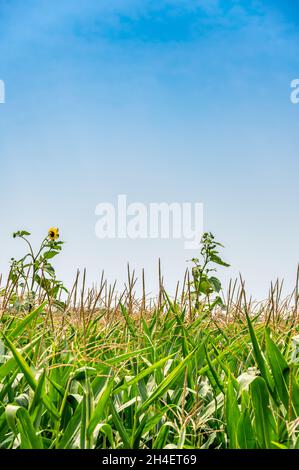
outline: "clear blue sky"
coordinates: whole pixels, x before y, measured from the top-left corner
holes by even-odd
[[[195,201],[203,202],[205,207],[205,229],[213,231],[226,247],[224,257],[233,265],[223,277],[224,282],[241,272],[254,296],[264,297],[271,280],[284,277],[287,288],[293,287],[299,255],[298,186],[298,143],[299,107],[290,103],[290,81],[299,77],[299,4],[291,0],[159,0],[84,0],[13,0],[9,2],[0,0],[0,78],[6,82],[6,104],[0,106],[0,267],[5,272],[10,257],[23,253],[19,241],[10,239],[12,231],[23,228],[33,231],[35,244],[51,225],[58,225],[63,239],[67,241],[64,254],[56,263],[59,275],[69,283],[77,268],[87,267],[90,282],[98,280],[101,269],[105,269],[110,280],[117,278],[121,287],[128,260],[138,273],[143,265],[146,269],[150,289],[155,289],[157,260],[161,256],[166,283],[171,290],[177,278],[181,278],[188,259],[196,254],[184,250],[181,241],[99,241],[94,234],[96,204],[103,201],[115,201],[118,194],[127,194],[130,202]]]

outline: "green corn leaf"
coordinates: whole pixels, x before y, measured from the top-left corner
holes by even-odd
[[[241,408],[240,417],[237,426],[237,437],[239,448],[244,449],[252,449],[256,447],[256,442],[252,422],[249,404],[249,396],[247,391],[243,390],[241,393]]]
[[[266,343],[266,348],[267,356],[271,369],[272,375],[274,379],[276,389],[278,393],[280,399],[284,405],[287,411],[289,406],[289,391],[288,389],[289,385],[286,380],[286,376],[289,375],[289,368],[288,364],[279,349],[276,345],[272,340],[269,333],[267,328],[265,333]]]
[[[136,332],[134,324],[131,319],[127,311],[127,310],[123,304],[120,304],[121,312],[124,317],[128,327],[133,337],[136,337]]]
[[[121,386],[116,388],[113,392],[114,394],[117,393],[122,390],[137,383],[148,375],[154,372],[158,369],[162,367],[172,356],[173,358],[173,354],[171,355],[166,357],[153,364],[138,374],[132,379],[127,382]]]
[[[18,324],[11,333],[8,334],[9,339],[12,340],[23,333],[24,329],[34,320],[38,317],[38,316],[44,309],[47,304],[47,301],[44,301],[42,304],[30,313],[21,321]]]
[[[114,401],[110,401],[110,410],[111,408],[113,422],[117,431],[118,431],[121,438],[123,442],[125,450],[126,449],[130,449],[131,447],[130,439],[128,434],[120,418],[113,402]]]
[[[0,366],[0,380],[4,379],[7,376],[17,367],[17,363],[15,358],[13,354],[7,361]],[[22,355],[31,351],[35,345],[40,341],[41,336],[40,336],[36,338],[31,342],[19,350],[20,354]]]
[[[260,347],[251,321],[246,307],[245,306],[245,311],[247,322],[252,343],[253,347],[254,356],[261,373],[262,376],[267,384],[270,391],[275,396],[273,380],[271,376],[267,365],[265,361]]]
[[[3,334],[4,339],[12,353],[15,359],[16,363],[26,379],[30,387],[36,392],[37,386],[37,382],[33,373],[31,369],[25,360],[20,353],[15,347],[11,341]],[[41,399],[48,410],[58,419],[59,415],[57,410],[52,402],[48,400],[47,396],[41,396]]]
[[[266,383],[264,379],[260,377],[256,377],[251,383],[249,387],[252,401],[253,405],[254,415],[254,424],[256,435],[257,440],[259,447],[263,449],[267,449],[271,448],[271,441],[276,439],[273,433],[274,425],[274,419],[270,407],[270,397]]]
[[[103,420],[105,416],[106,408],[111,392],[113,385],[113,381],[111,380],[106,382],[105,386],[102,389],[97,399],[97,403],[93,412],[91,416],[89,424],[87,430],[87,435],[90,440],[92,435],[92,434],[99,423]]]
[[[187,355],[174,370],[161,382],[150,396],[141,406],[139,410],[140,413],[146,409],[151,404],[156,400],[162,397],[167,391],[178,377],[182,373],[186,366],[191,360],[194,354],[198,348],[196,348]]]
[[[225,400],[226,426],[229,439],[230,447],[235,449],[238,448],[237,429],[237,424],[240,419],[240,411],[238,405],[237,391],[236,393],[233,383],[231,379],[229,379],[227,385],[226,395]]]
[[[11,405],[6,406],[6,413],[7,421],[14,434],[17,435],[19,431],[21,438],[21,449],[42,449],[43,445],[41,437],[37,434],[30,416],[27,410],[19,406]]]

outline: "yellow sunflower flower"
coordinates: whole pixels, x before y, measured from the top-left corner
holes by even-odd
[[[50,239],[51,240],[57,240],[55,239],[59,238],[59,229],[56,227],[51,227],[48,232],[48,236]]]

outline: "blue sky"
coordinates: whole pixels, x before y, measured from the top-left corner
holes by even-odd
[[[156,288],[157,258],[161,257],[165,280],[171,289],[186,267],[186,260],[196,254],[183,249],[181,241],[125,240],[100,241],[95,236],[95,206],[102,201],[115,202],[118,194],[127,194],[129,202],[202,201],[205,207],[205,228],[212,231],[226,246],[225,257],[233,267],[221,275],[225,283],[240,272],[256,297],[265,296],[271,280],[283,277],[289,290],[293,287],[298,259],[298,141],[299,107],[290,103],[290,81],[299,77],[299,8],[294,1],[192,0],[116,0],[7,1],[0,1],[0,78],[6,83],[6,103],[0,106],[0,191],[1,201],[0,260],[1,270],[5,271],[10,257],[23,253],[19,242],[11,239],[11,233],[18,228],[31,229],[36,244],[50,225],[58,225],[66,242],[64,255],[57,262],[58,274],[69,283],[77,268],[87,267],[90,282],[97,280],[103,268],[110,280],[117,278],[121,287],[126,271],[126,261],[139,273],[142,266],[146,268],[150,291]]]

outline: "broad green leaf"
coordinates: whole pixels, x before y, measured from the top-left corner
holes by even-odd
[[[265,331],[267,359],[268,358],[275,384],[276,389],[278,393],[280,399],[284,405],[287,411],[289,407],[289,391],[288,389],[289,385],[286,381],[286,376],[289,372],[289,368],[288,364],[278,348],[271,338],[268,329]]]
[[[4,339],[8,346],[12,352],[16,362],[19,368],[24,375],[30,387],[35,391],[37,388],[37,382],[33,373],[31,369],[25,360],[17,349],[9,339],[3,334]],[[54,404],[49,401],[45,395],[40,397],[41,399],[48,410],[57,418],[59,417],[58,412],[55,407]]]
[[[12,340],[21,334],[24,330],[32,321],[38,317],[38,316],[44,309],[47,304],[47,301],[44,301],[42,304],[30,313],[21,321],[18,324],[11,333],[8,334],[9,339]]]
[[[137,383],[148,375],[151,374],[161,367],[172,357],[173,357],[173,353],[172,355],[166,357],[153,364],[147,368],[142,371],[133,378],[121,386],[116,388],[113,392],[115,394],[128,387],[133,385]]]
[[[162,397],[167,391],[178,377],[183,371],[188,363],[192,358],[197,349],[197,348],[190,352],[188,356],[186,356],[174,370],[167,376],[165,378],[156,388],[146,401],[142,404],[139,410],[140,413],[146,409],[151,404],[156,400]]]
[[[254,356],[261,373],[261,374],[268,386],[269,390],[273,395],[274,393],[274,387],[273,380],[270,374],[270,372],[264,358],[259,344],[250,318],[247,309],[247,307],[245,307],[245,313],[249,330],[250,335],[253,347]]]
[[[274,419],[270,407],[270,397],[266,383],[264,379],[260,377],[256,377],[254,381],[251,382],[250,387],[250,392],[252,400],[254,413],[254,426],[256,434],[256,437],[259,447],[263,449],[267,449],[271,448],[271,441],[276,440],[273,433],[274,423]]]
[[[123,442],[125,450],[126,449],[130,449],[131,447],[130,439],[128,434],[121,420],[115,407],[113,401],[110,401],[110,407],[112,414],[112,419],[116,429],[118,431],[121,438]]]
[[[237,429],[237,424],[240,419],[240,411],[238,405],[237,391],[236,393],[233,383],[231,379],[229,379],[227,385],[225,401],[226,422],[226,426],[229,439],[229,444],[230,448],[234,448],[234,449],[238,448]]]
[[[6,406],[6,413],[7,421],[14,434],[17,435],[19,431],[21,438],[21,449],[42,449],[43,447],[42,440],[36,431],[33,424],[30,416],[27,410],[19,406],[11,405]]]
[[[91,416],[87,430],[87,434],[89,439],[91,439],[92,434],[99,423],[104,419],[107,405],[113,385],[113,380],[109,380],[102,389],[98,397],[97,398],[97,402],[94,410]]]

